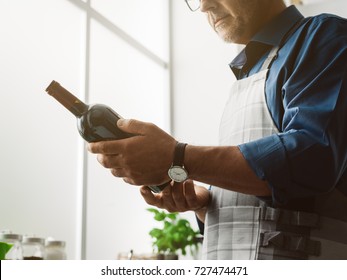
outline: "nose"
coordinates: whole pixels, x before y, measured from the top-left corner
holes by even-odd
[[[201,12],[206,12],[212,9],[216,8],[217,3],[216,2],[218,1],[214,0],[201,0],[200,9]]]

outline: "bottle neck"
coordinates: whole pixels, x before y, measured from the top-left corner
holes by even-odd
[[[54,81],[52,81],[50,85],[47,87],[46,91],[48,94],[52,96],[60,103],[73,114],[77,117],[79,117],[83,115],[88,109],[88,105],[87,105],[71,93],[61,86],[58,82]]]

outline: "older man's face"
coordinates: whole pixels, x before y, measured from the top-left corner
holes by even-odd
[[[264,21],[264,11],[266,15],[266,8],[269,8],[269,4],[272,0],[201,0],[201,11],[207,14],[209,23],[221,38],[227,42],[239,43],[244,44],[258,31]]]

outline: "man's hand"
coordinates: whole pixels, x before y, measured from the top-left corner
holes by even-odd
[[[188,180],[183,183],[172,183],[168,186],[159,194],[153,193],[151,191],[147,186],[143,186],[140,188],[141,194],[146,202],[150,205],[155,206],[162,209],[165,209],[170,212],[176,212],[195,211],[199,219],[204,222],[205,215],[208,204],[210,200],[210,192],[205,188],[201,186],[195,186],[192,180]]]
[[[176,140],[171,136],[153,124],[142,122],[135,120],[130,120],[120,119],[117,124],[120,129],[135,135],[130,138],[118,140],[114,140],[89,143],[87,147],[90,152],[97,154],[97,159],[105,168],[109,168],[114,176],[123,178],[125,182],[135,185],[159,185],[169,180],[167,172],[172,163]]]

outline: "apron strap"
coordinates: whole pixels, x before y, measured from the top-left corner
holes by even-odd
[[[269,69],[273,61],[277,58],[278,52],[280,47],[278,46],[274,47],[273,47],[265,60],[261,68],[261,71],[268,69]]]
[[[277,209],[269,207],[266,207],[263,212],[263,217],[261,218],[265,221],[271,221],[275,222],[279,224],[287,225],[302,226],[314,228],[317,228],[319,225],[319,215],[315,213],[312,213],[300,211],[294,211],[281,209]]]
[[[274,231],[272,232],[265,232],[260,234],[260,246],[265,247],[272,245],[276,248],[289,251],[292,251],[314,256],[319,256],[321,251],[321,242],[313,240],[305,236],[300,235],[287,232]]]
[[[261,72],[263,70],[269,69],[272,63],[277,57],[279,49],[285,44],[290,37],[298,28],[301,24],[304,18],[302,18],[296,22],[287,33],[283,38],[279,45],[278,46],[274,46],[269,53],[267,58],[265,60],[261,68]]]

